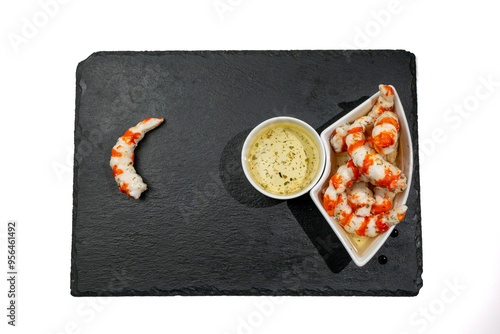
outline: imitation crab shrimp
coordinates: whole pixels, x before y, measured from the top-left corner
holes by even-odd
[[[363,122],[363,128],[369,136],[367,139],[370,147],[374,148],[377,152],[386,156],[387,160],[393,163],[397,152],[397,147],[399,132],[399,124],[398,119],[394,112],[394,91],[392,87],[387,85],[379,85],[380,95],[375,104],[367,115],[357,120],[359,123]],[[336,153],[346,152],[348,148],[346,140],[350,126],[344,125],[335,129],[331,142],[333,148]]]
[[[339,167],[337,172],[330,180],[329,185],[323,196],[323,205],[328,214],[335,217],[347,232],[365,236],[373,237],[388,230],[390,226],[395,225],[403,219],[407,209],[405,205],[392,209],[392,202],[396,194],[406,189],[406,176],[393,164],[397,154],[399,131],[399,121],[394,111],[394,91],[391,86],[379,85],[380,95],[376,103],[368,114],[355,120],[352,124],[338,127],[335,131],[331,141],[332,146],[337,153],[346,151],[351,159],[344,165]],[[367,186],[368,182],[373,185],[373,191]]]
[[[359,214],[359,208],[350,201],[349,198],[352,193],[346,196],[347,194],[343,193],[338,195],[337,203],[335,208],[334,215],[337,220],[344,228],[348,233],[355,233],[360,236],[374,237],[387,231],[390,227],[399,223],[404,218],[407,208],[406,206],[401,206],[395,209],[372,215],[363,216]]]
[[[138,175],[134,167],[134,151],[139,141],[144,137],[145,133],[157,127],[163,122],[163,118],[147,118],[139,123],[135,126],[127,130],[124,135],[119,138],[116,144],[112,149],[111,153],[110,166],[112,168],[113,174],[120,190],[128,196],[137,199],[140,197],[141,193],[147,190],[147,186],[143,181],[142,177]]]

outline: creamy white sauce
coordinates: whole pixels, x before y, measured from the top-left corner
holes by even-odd
[[[293,124],[286,123],[272,125],[263,129],[256,137],[253,142],[249,151],[248,159],[250,171],[254,179],[262,188],[271,193],[281,195],[288,195],[299,192],[310,184],[316,176],[319,169],[319,149],[316,143],[305,130]]]

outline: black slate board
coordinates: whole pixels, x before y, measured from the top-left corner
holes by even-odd
[[[241,51],[189,52],[99,52],[80,63],[77,69],[76,98],[73,231],[71,293],[75,296],[118,295],[356,295],[415,296],[422,285],[422,263],[415,56],[408,51]],[[399,237],[390,238],[370,262],[361,269],[355,265],[308,195],[289,201],[271,200],[253,189],[244,177],[240,162],[241,147],[246,136],[254,126],[266,119],[280,115],[294,116],[308,122],[319,132],[377,91],[379,83],[393,84],[397,89],[408,117],[414,148],[414,172],[405,221],[398,227]],[[110,150],[126,129],[147,117],[164,117],[167,121],[146,136],[136,150],[136,168],[150,188],[138,200],[128,198],[118,190],[109,166]],[[383,266],[377,260],[379,255],[386,255],[389,261]]]

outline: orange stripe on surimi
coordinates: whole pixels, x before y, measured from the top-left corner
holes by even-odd
[[[355,150],[364,145],[365,141],[366,140],[360,140],[352,144],[348,147],[348,153],[351,157],[352,155],[352,154]]]
[[[391,146],[395,144],[395,137],[394,133],[386,131],[384,131],[373,137],[373,145],[377,148],[385,148]]]
[[[377,219],[376,224],[375,222],[377,229],[377,233],[382,233],[386,232],[389,228],[389,227],[385,222],[384,224],[383,219],[379,219],[381,218]]]
[[[383,113],[387,111],[387,109],[382,106],[378,106],[380,107],[377,110],[377,116],[379,116],[383,114]]]
[[[323,201],[323,205],[329,216],[333,216],[336,204],[336,201],[330,198],[329,195],[325,195]]]
[[[130,196],[129,194],[128,183],[124,182],[120,187],[120,189],[119,187],[120,191],[128,195],[129,196]]]
[[[136,144],[135,140],[137,140],[141,135],[141,133],[137,132],[132,132],[131,130],[127,130],[123,136],[121,137],[123,141],[127,143],[128,145],[132,144]]]
[[[152,119],[154,118],[152,117],[145,119],[138,124],[144,124],[151,120]],[[163,118],[158,118],[158,120],[163,121]]]
[[[153,118],[151,117],[146,119],[145,119],[138,124],[144,124],[151,120]]]
[[[390,91],[391,95],[394,95],[394,91],[393,88],[387,85],[382,86],[387,90],[389,91],[385,94],[387,97]]]
[[[355,127],[347,131],[348,134],[352,134],[357,132],[361,132],[363,131],[363,127],[359,126],[360,127]]]
[[[380,204],[373,204],[372,207],[372,213],[375,214],[381,214],[379,213],[385,212],[391,209],[392,207],[391,201],[387,199],[386,199]]]
[[[360,174],[359,171],[358,167],[354,165],[354,163],[352,159],[348,161],[347,166],[347,167],[351,169],[353,173],[353,181],[357,180],[358,179]]]
[[[347,167],[351,169],[353,173],[353,175],[352,179],[348,182],[347,181],[346,187],[350,187],[353,183],[354,182],[359,178],[360,174],[358,167],[354,165],[352,159],[348,161],[347,166]]]
[[[398,132],[399,130],[399,124],[397,120],[395,118],[391,117],[387,116],[389,117],[385,117],[378,121],[377,121],[376,125],[387,124],[391,124],[395,127]]]
[[[113,148],[111,152],[111,156],[114,157],[121,157],[122,155],[123,154],[117,151],[117,150]]]
[[[381,180],[376,181],[376,186],[388,188],[386,189],[390,190],[394,190],[397,184],[400,179],[400,175],[399,173],[395,175],[394,175],[390,169],[386,169],[384,178],[380,179]]]
[[[369,222],[369,217],[365,217],[363,223],[361,223],[360,227],[356,230],[356,234],[359,236],[365,236],[366,228]]]
[[[117,175],[121,175],[123,172],[123,170],[119,169],[118,168],[116,164],[114,167],[113,165],[113,176],[116,177]]]
[[[401,214],[397,214],[397,216],[400,223],[404,218],[406,213],[406,212],[405,212]]]
[[[364,158],[362,167],[360,169],[360,173],[365,175],[368,174],[370,166],[374,165],[374,160],[368,153]]]
[[[345,151],[347,149],[346,140],[346,136],[341,136],[343,143],[341,150],[341,151]],[[333,136],[337,135],[337,129],[335,129],[333,135]]]
[[[351,214],[346,215],[338,222],[343,226],[345,226],[351,219],[353,215],[352,212]]]
[[[341,186],[343,180],[341,175],[337,173],[331,178],[330,182],[335,189],[339,189]]]
[[[379,107],[379,111],[381,110],[385,112],[386,111],[393,111],[394,109],[394,107],[393,106],[388,108],[386,108],[382,106]]]

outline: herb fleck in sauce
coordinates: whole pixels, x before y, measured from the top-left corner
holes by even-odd
[[[319,150],[317,145],[313,139],[309,136],[305,130],[295,125],[286,123],[275,124],[265,128],[255,138],[251,146],[248,158],[250,171],[254,179],[262,188],[271,193],[281,195],[289,195],[299,192],[308,186],[316,176],[319,168]]]

